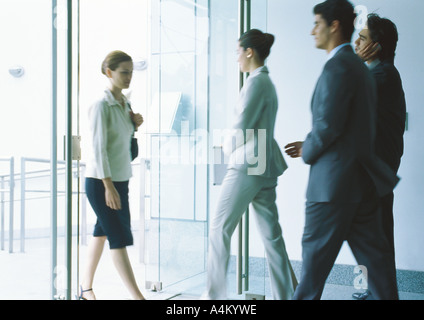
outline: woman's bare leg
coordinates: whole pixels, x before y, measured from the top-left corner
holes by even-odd
[[[93,285],[94,276],[99,262],[102,255],[105,242],[107,238],[105,237],[93,237],[90,242],[88,247],[87,258],[87,262],[86,264],[82,282],[81,281],[82,290],[92,289]],[[89,291],[82,293],[83,297],[88,300],[94,300],[96,299],[95,295],[93,291]]]
[[[137,285],[131,265],[127,252],[126,248],[122,248],[120,249],[111,249],[111,256],[115,266],[125,285],[129,291],[134,300],[143,300],[145,299],[139,289]]]

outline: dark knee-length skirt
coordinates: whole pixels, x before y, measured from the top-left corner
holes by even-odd
[[[128,195],[129,191],[129,181],[121,182],[113,182],[116,189],[120,195],[121,205],[121,210],[114,210],[106,205],[105,194],[105,188],[102,180],[93,178],[86,178],[85,184],[86,194],[90,204],[94,211],[97,217],[97,221],[93,232],[93,236],[96,237],[106,236],[109,243],[110,249],[118,249],[133,245],[133,238],[131,230],[131,222],[129,206],[129,199]]]

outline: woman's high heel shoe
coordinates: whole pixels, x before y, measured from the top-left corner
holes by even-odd
[[[93,290],[92,288],[85,290],[82,289],[82,286],[80,286],[80,292],[78,298],[77,296],[77,300],[87,300],[87,299],[83,297],[83,293],[86,292],[92,291]]]

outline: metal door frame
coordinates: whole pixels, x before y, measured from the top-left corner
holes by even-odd
[[[244,285],[244,291],[249,291],[249,208],[248,208],[238,224],[237,231],[238,240],[237,241],[238,245],[236,261],[236,280],[237,294],[240,295],[243,293],[243,283]],[[251,29],[251,0],[239,0],[239,38],[246,32]],[[246,75],[240,71],[239,82],[239,90],[242,88],[246,79]]]
[[[65,233],[66,243],[66,299],[70,301],[72,294],[72,195],[72,172],[73,168],[72,151],[72,92],[73,88],[72,83],[72,71],[73,27],[72,0],[66,0],[67,16],[67,90],[66,117],[65,155],[66,165],[66,189],[65,193],[66,203]],[[58,105],[57,96],[58,68],[57,53],[58,45],[57,22],[58,11],[57,8],[57,0],[52,0],[52,97],[51,120],[51,154],[50,165],[51,185],[50,189],[51,199],[50,205],[51,211],[51,282],[51,300],[58,299],[57,294],[57,289],[55,284],[58,270],[57,259],[57,170],[58,161],[57,152],[58,148],[57,129],[57,115]]]

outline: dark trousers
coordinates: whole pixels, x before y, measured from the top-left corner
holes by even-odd
[[[394,233],[394,216],[393,212],[394,196],[393,192],[392,192],[385,196],[380,199],[381,209],[381,221],[384,233],[388,241],[394,257],[395,256]]]
[[[320,203],[308,202],[306,208],[306,218],[302,244],[303,250],[302,254],[303,262],[301,279],[293,297],[296,300],[307,300],[320,299],[326,281],[344,241],[347,240],[358,264],[367,267],[367,274],[368,286],[375,299],[382,300],[397,300],[398,296],[394,258],[392,251],[383,231],[380,214],[380,200],[375,196],[361,203],[342,204],[338,203]]]

